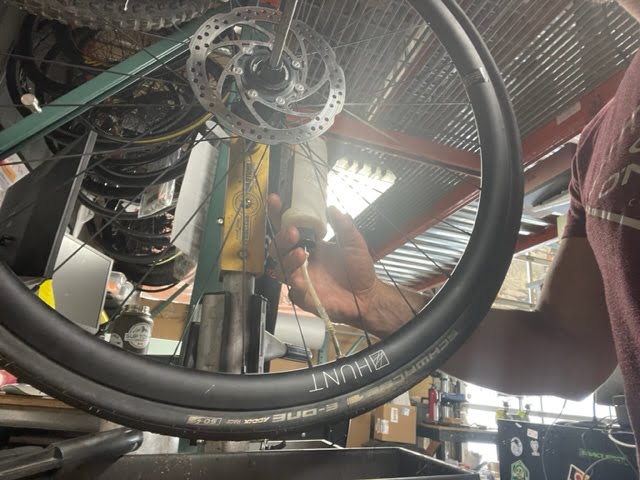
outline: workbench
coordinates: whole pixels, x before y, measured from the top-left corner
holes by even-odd
[[[78,433],[91,433],[99,431],[102,419],[76,409],[58,400],[52,398],[9,394],[0,394],[0,428],[9,428],[32,429],[60,431]]]
[[[417,436],[427,438],[442,443],[436,452],[436,459],[445,460],[444,442],[451,442],[453,445],[453,457],[460,462],[462,453],[461,448],[462,443],[474,442],[481,443],[496,444],[497,440],[497,430],[484,429],[475,427],[441,425],[418,422],[416,426],[416,432]]]

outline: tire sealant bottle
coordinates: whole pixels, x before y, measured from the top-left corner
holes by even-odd
[[[305,249],[307,258],[301,268],[307,287],[307,291],[313,300],[318,316],[324,320],[327,334],[332,340],[337,358],[343,357],[340,346],[332,323],[315,289],[308,272],[308,258],[318,242],[322,241],[327,233],[327,219],[326,212],[327,204],[326,195],[329,167],[327,147],[324,140],[316,138],[304,146],[297,146],[294,154],[291,201],[290,208],[283,214],[281,226],[284,230],[292,226],[297,228],[300,234],[300,240],[299,245]]]
[[[286,229],[294,225],[300,232],[300,245],[306,248],[313,248],[317,242],[322,240],[327,233],[326,200],[327,180],[329,168],[326,141],[317,138],[308,142],[308,148],[297,146],[294,155],[291,200],[290,207],[284,214],[282,218],[282,228]]]

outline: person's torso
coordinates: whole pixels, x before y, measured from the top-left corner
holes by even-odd
[[[618,357],[623,372],[629,409],[636,431],[640,431],[640,54],[638,54],[627,71],[614,100],[608,106],[593,140],[593,151],[588,164],[578,165],[581,199],[586,215],[586,233],[602,274],[610,319]]]

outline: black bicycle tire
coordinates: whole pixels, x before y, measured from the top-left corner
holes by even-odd
[[[165,183],[181,177],[185,175],[190,152],[187,152],[172,165],[148,172],[132,173],[119,172],[110,168],[111,162],[97,166],[91,172],[105,182],[118,185],[120,187],[138,188],[141,191],[147,188],[152,181],[153,183],[160,173],[165,172],[160,180],[156,184]],[[112,162],[113,166],[117,166],[117,162]]]
[[[429,322],[412,322],[379,344],[377,353],[383,352],[390,368],[384,372],[377,370],[351,383],[321,394],[309,395],[309,371],[272,375],[268,388],[263,379],[234,376],[234,390],[226,393],[219,383],[231,385],[227,376],[181,369],[171,373],[180,385],[164,383],[158,374],[167,372],[149,359],[134,358],[105,344],[94,345],[90,355],[85,348],[76,348],[72,355],[83,364],[68,370],[52,360],[60,360],[59,348],[45,332],[31,329],[29,339],[20,337],[20,322],[30,317],[37,320],[31,326],[56,320],[57,314],[38,302],[5,266],[0,268],[0,280],[7,290],[0,297],[0,311],[3,317],[0,339],[0,353],[9,359],[13,370],[26,375],[33,383],[73,404],[120,423],[166,433],[203,438],[246,438],[270,436],[366,411],[419,381],[434,368],[446,360],[464,341],[489,309],[510,262],[521,214],[522,176],[517,128],[503,85],[490,82],[499,75],[494,61],[483,63],[478,53],[487,54],[486,48],[464,15],[452,1],[432,2],[413,0],[413,4],[423,17],[429,19],[435,32],[450,49],[473,104],[487,107],[475,111],[483,153],[483,187],[477,220],[479,225],[468,243],[474,252],[473,259],[466,252],[450,280],[419,317],[429,316]],[[367,353],[361,354],[312,370],[319,374],[365,362]],[[130,379],[115,387],[103,373],[124,368],[130,372]],[[66,346],[87,338],[72,327],[63,332]],[[36,353],[31,345],[42,346],[43,337],[48,343],[47,357]],[[101,369],[103,376],[98,382],[87,369]],[[112,359],[111,365],[100,365],[105,358]],[[185,390],[193,396],[184,399]]]
[[[95,131],[103,138],[117,144],[125,144],[134,143],[139,140],[152,141],[158,138],[176,135],[176,133],[182,130],[189,125],[203,117],[207,113],[199,106],[188,106],[181,111],[177,117],[173,116],[163,124],[159,123],[153,127],[153,134],[146,135],[142,137],[137,136],[131,137],[113,135],[99,127],[84,115],[79,118],[87,127]],[[196,126],[191,130],[176,136],[174,142],[182,138],[186,138],[199,127]]]
[[[20,30],[20,36],[15,50],[17,54],[21,56],[20,60],[23,69],[25,73],[32,82],[40,88],[50,93],[58,94],[60,96],[72,89],[72,85],[60,83],[46,75],[36,64],[38,57],[33,50],[33,40],[32,36],[36,23],[39,19],[33,16],[28,16],[24,20]],[[52,51],[57,52],[65,49],[57,40],[43,59],[47,61],[52,61],[48,56]],[[59,40],[59,31],[55,30],[51,33]],[[62,27],[58,24],[52,23],[57,30]],[[65,59],[67,62],[72,63],[70,59]],[[50,62],[43,65],[50,66]]]
[[[121,232],[125,235],[136,239],[145,240],[151,242],[155,241],[159,243],[153,245],[162,246],[170,246],[170,242],[171,234],[169,233],[161,234],[149,233],[132,229],[123,225],[118,222],[113,222],[113,228]]]
[[[96,237],[96,242],[101,251],[105,253],[117,262],[133,265],[138,265],[147,267],[154,264],[160,264],[176,256],[179,252],[174,246],[158,254],[147,254],[135,255],[118,252],[107,246],[106,242],[99,241]]]
[[[10,4],[23,9],[35,15],[43,16],[75,27],[88,27],[93,29],[150,31],[166,28],[189,21],[201,15],[218,4],[218,0],[135,0],[124,12],[123,3],[103,0],[57,0],[53,2],[49,0],[5,0]]]
[[[135,221],[144,219],[144,217],[140,218],[137,212],[127,212],[115,211],[97,204],[87,197],[86,194],[81,191],[79,194],[78,199],[81,203],[96,214],[110,219],[117,215],[119,220],[124,221]],[[174,210],[177,205],[173,204],[155,213],[154,215],[159,215]]]

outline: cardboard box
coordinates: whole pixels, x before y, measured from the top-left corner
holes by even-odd
[[[371,439],[373,426],[373,412],[368,412],[364,414],[350,419],[349,424],[346,446],[347,448],[362,447]]]
[[[423,437],[417,437],[416,445],[422,452],[429,456],[435,456],[437,451],[441,444],[441,443],[435,440]]]
[[[411,444],[416,444],[416,419],[417,415],[415,407],[388,403],[374,410],[374,439],[384,441]]]

